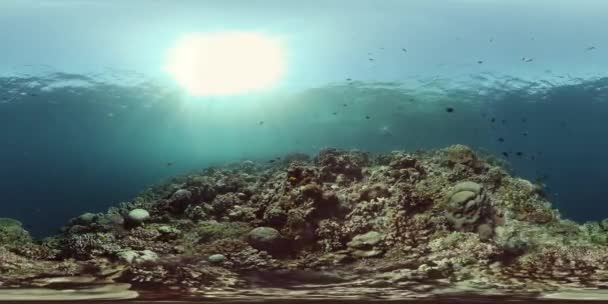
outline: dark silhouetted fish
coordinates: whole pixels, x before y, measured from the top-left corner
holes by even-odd
[[[450,113],[454,112],[454,108],[450,107],[446,107],[445,110],[446,112]]]
[[[507,152],[502,152],[502,155],[507,158],[509,157],[509,153]]]
[[[173,165],[173,163],[171,162],[167,162],[166,166],[169,167]]]
[[[476,62],[479,64],[483,64],[484,61],[480,60]]]
[[[331,114],[336,115],[337,115],[337,112],[334,112]]]
[[[522,155],[523,157],[523,152],[516,152],[516,155],[521,157]]]
[[[500,137],[498,139],[499,142],[504,142],[504,138]]]
[[[496,120],[495,118],[491,118],[490,120],[493,124]]]
[[[588,51],[594,50],[597,48],[595,46],[591,46],[585,49]]]
[[[407,53],[407,49],[405,48],[400,49],[405,53]]]
[[[262,125],[264,124],[264,121],[258,121],[260,122],[257,124]]]
[[[365,116],[366,119],[370,119],[372,117],[368,116]]]
[[[346,78],[346,81],[352,81],[352,79],[350,78]]]

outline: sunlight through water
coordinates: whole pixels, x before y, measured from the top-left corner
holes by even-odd
[[[216,33],[202,33],[190,34],[178,40],[174,47],[169,51],[165,69],[179,85],[193,95],[199,96],[236,95],[271,87],[278,82],[284,70],[285,64],[283,47],[278,39],[257,33],[239,32],[218,32]]]

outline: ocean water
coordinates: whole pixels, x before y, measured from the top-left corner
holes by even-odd
[[[0,218],[15,218],[38,241],[58,234],[74,218],[85,213],[103,213],[123,202],[129,202],[146,190],[177,177],[236,162],[251,161],[267,166],[293,152],[314,156],[325,149],[358,150],[380,155],[394,151],[432,151],[461,143],[499,164],[509,175],[532,181],[563,218],[581,224],[608,218],[605,185],[608,181],[606,121],[608,114],[608,78],[606,74],[608,41],[602,31],[607,23],[600,12],[608,12],[608,6],[599,0],[541,2],[530,4],[523,1],[307,1],[190,1],[172,2],[69,0],[10,0],[0,3]],[[211,32],[220,33],[235,31],[262,33],[278,37],[285,49],[285,73],[270,87],[230,94],[195,94],[163,69],[168,51],[182,35]],[[142,288],[138,301],[264,301],[281,303],[407,301],[426,303],[494,303],[525,300],[503,294],[457,293],[449,289],[428,297],[399,297],[401,291],[388,286],[328,286],[306,282],[293,290],[293,298],[282,299],[268,282],[258,293],[235,290],[232,298],[220,293],[194,297]],[[594,295],[561,295],[572,300],[594,299]],[[542,299],[543,303],[560,303],[560,296]],[[270,66],[264,66],[258,71],[250,71],[257,77]],[[0,272],[0,287],[9,276]],[[20,294],[35,295],[36,291],[25,290]],[[51,289],[73,288],[59,284]],[[215,70],[210,79],[221,78]],[[74,289],[91,287],[83,283]]]
[[[241,97],[234,102],[225,96],[226,104],[220,104],[215,97],[195,105],[184,105],[177,93],[146,85],[130,87],[98,83],[86,76],[57,74],[46,77],[6,77],[2,79],[2,159],[5,168],[2,172],[3,214],[7,217],[19,219],[37,236],[46,236],[56,231],[71,218],[85,212],[101,212],[121,201],[127,201],[148,187],[174,176],[209,166],[240,160],[267,161],[283,154],[297,152],[313,154],[326,147],[378,152],[440,148],[455,144],[465,144],[508,161],[512,174],[546,185],[547,195],[564,216],[580,222],[603,219],[608,210],[601,202],[605,191],[597,185],[608,179],[608,165],[602,160],[607,146],[602,126],[608,114],[608,107],[604,102],[608,83],[605,79],[581,80],[566,85],[522,82],[525,86],[502,87],[503,81],[493,75],[485,75],[483,89],[472,79],[469,87],[447,88],[439,86],[421,90],[402,88],[397,84],[340,83],[279,96],[259,97],[249,106],[247,98]],[[47,91],[42,83],[62,82],[81,77],[93,83],[83,87],[60,87]],[[237,112],[244,106],[252,107],[245,114]]]

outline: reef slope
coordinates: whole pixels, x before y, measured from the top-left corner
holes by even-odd
[[[362,298],[386,299],[411,298],[454,293],[548,297],[592,290],[601,295],[608,284],[608,221],[581,225],[561,218],[544,197],[542,188],[526,180],[510,176],[499,159],[479,155],[466,146],[457,145],[441,150],[410,153],[400,151],[374,156],[360,151],[323,150],[313,158],[302,154],[290,154],[273,163],[240,162],[181,176],[147,190],[129,202],[123,202],[104,213],[87,213],[72,219],[57,236],[34,241],[16,220],[0,219],[0,299],[17,288],[60,289],[71,284],[118,284],[121,298],[138,296],[124,292],[124,282],[136,290],[163,292],[167,294],[213,298],[247,297],[274,298],[289,295],[294,298],[328,297],[341,299]]]

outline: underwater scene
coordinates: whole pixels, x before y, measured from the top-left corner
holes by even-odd
[[[608,35],[608,2],[601,0],[259,0],[157,0],[2,0],[0,10],[0,302],[55,303],[387,303],[608,303]]]

